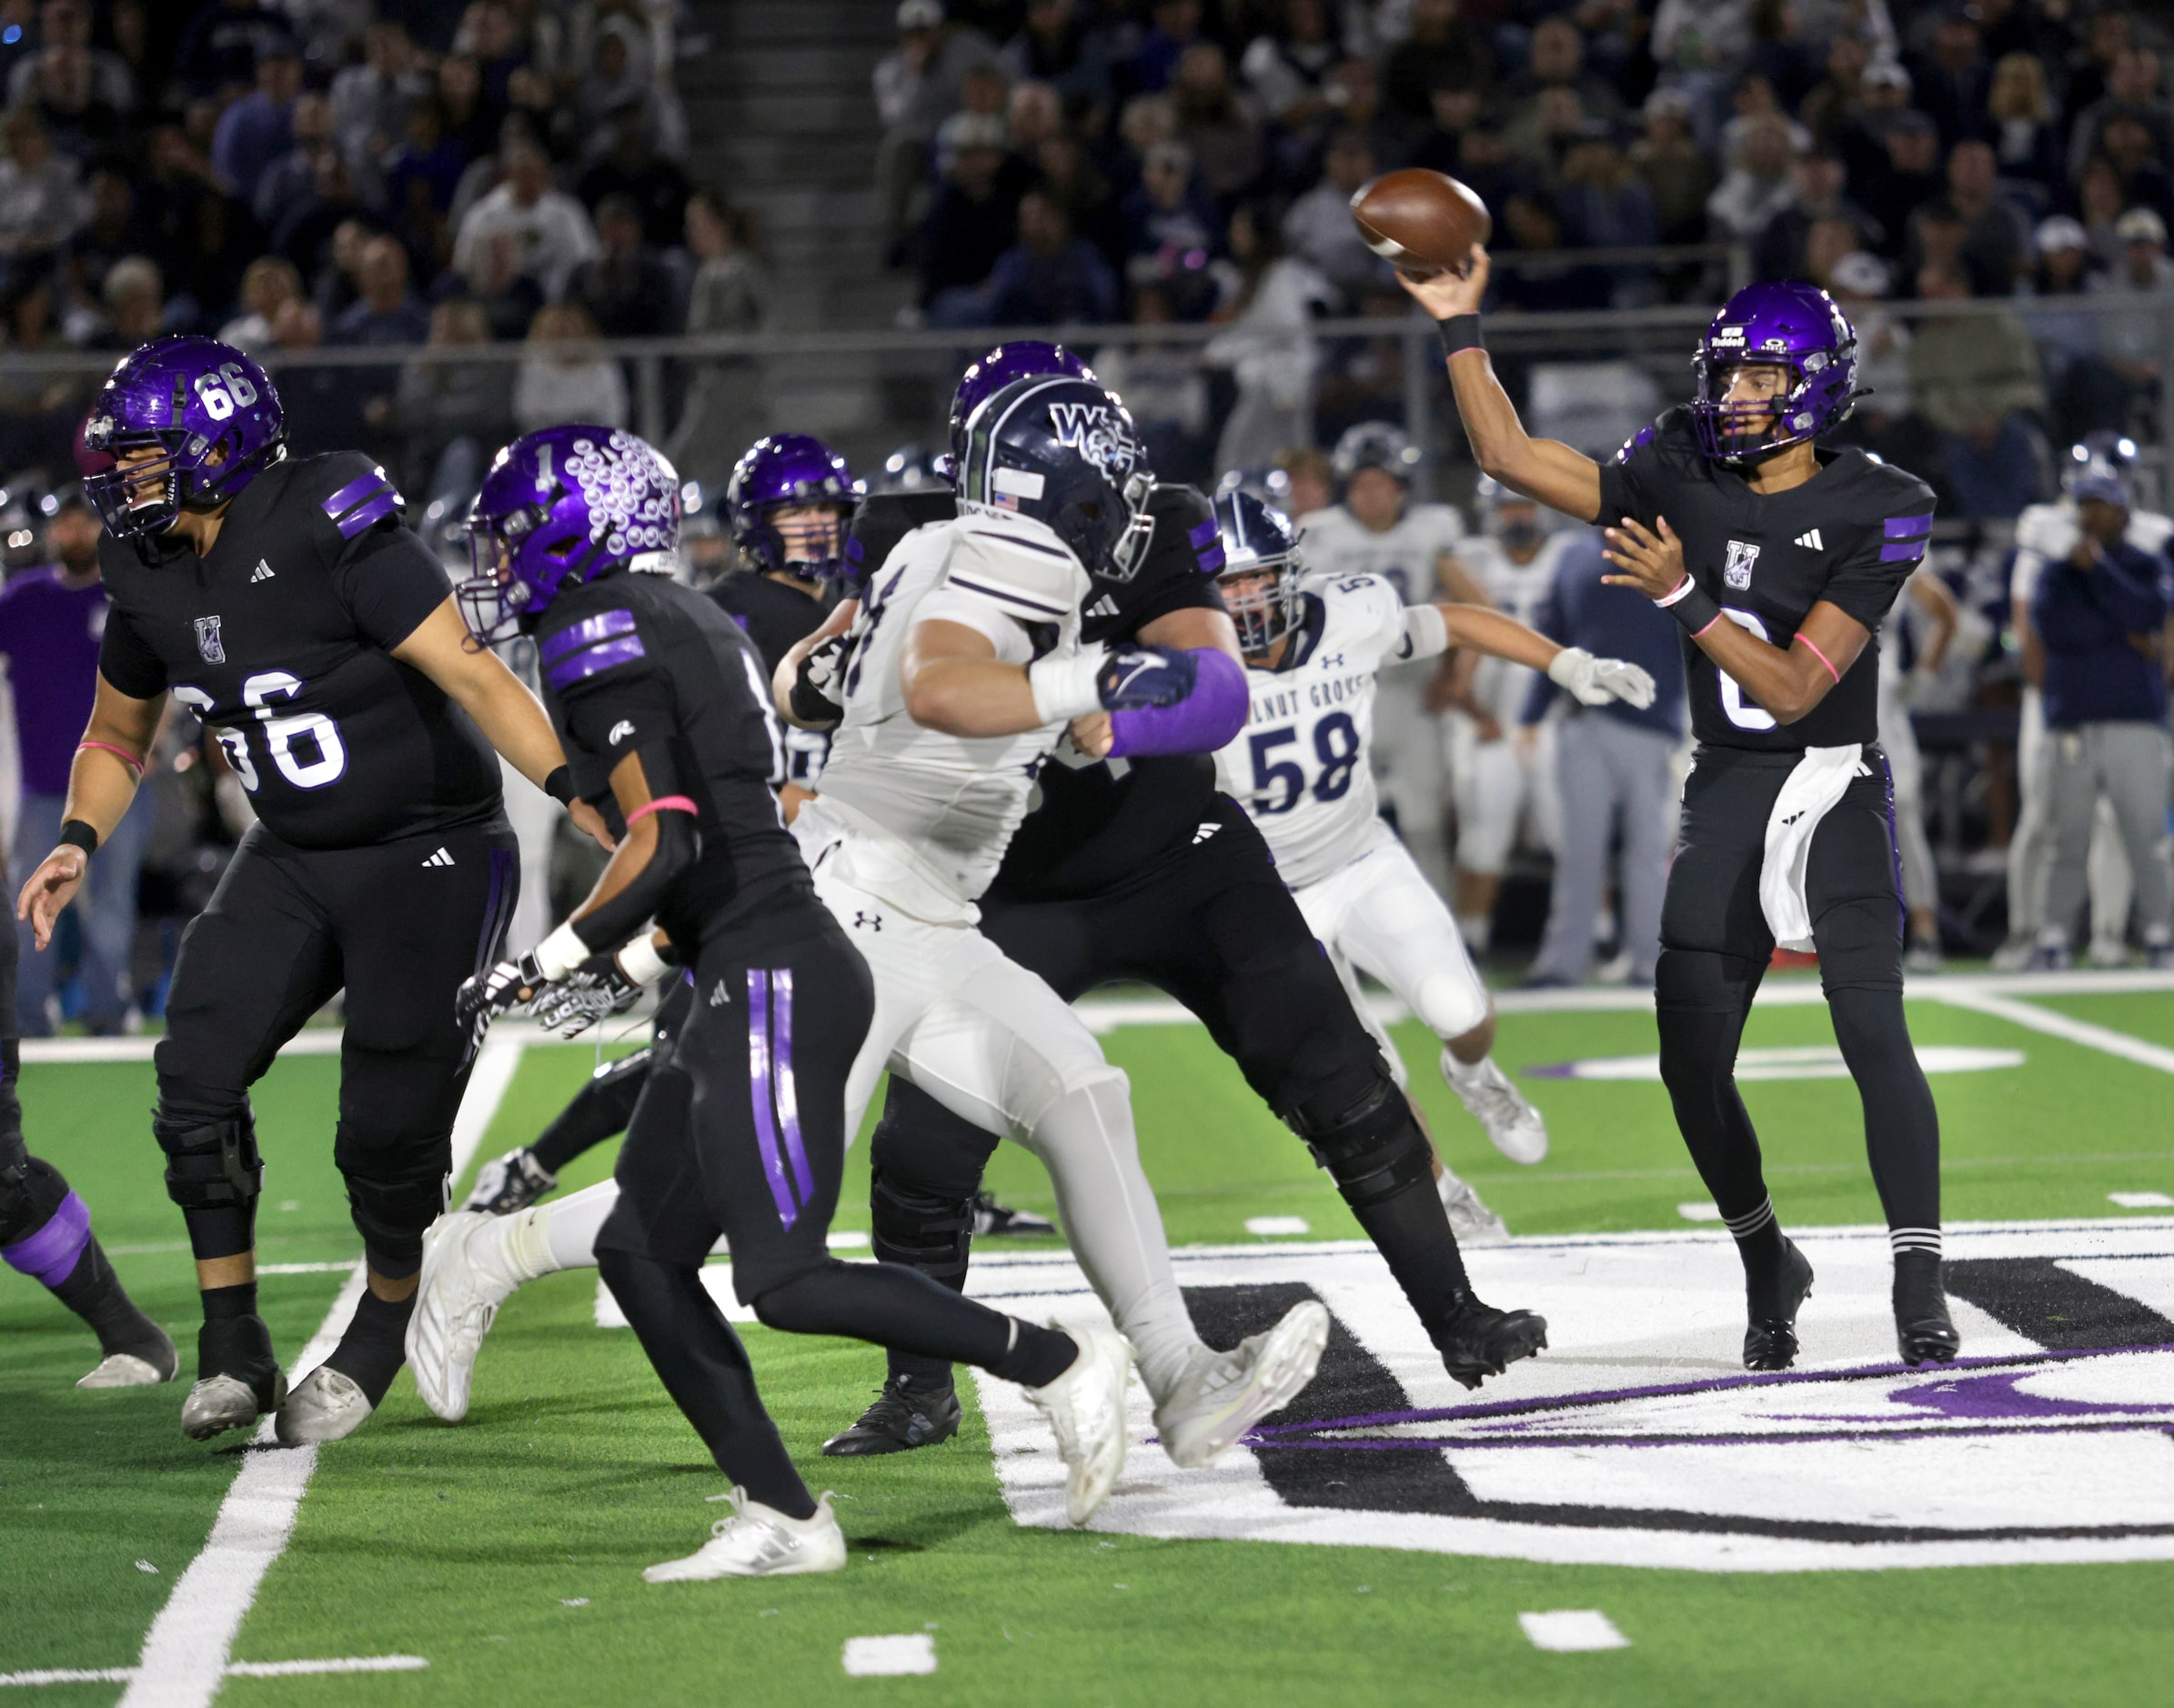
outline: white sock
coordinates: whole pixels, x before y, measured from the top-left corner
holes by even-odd
[[[1453,1087],[1474,1088],[1490,1079],[1491,1057],[1484,1056],[1477,1061],[1468,1063],[1460,1060],[1446,1048],[1441,1058],[1445,1076]]]
[[[502,1219],[504,1247],[511,1266],[524,1282],[566,1270],[596,1266],[595,1241],[601,1225],[618,1201],[619,1190],[615,1181],[607,1181]]]

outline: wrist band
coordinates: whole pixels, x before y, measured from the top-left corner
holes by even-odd
[[[667,796],[650,800],[626,816],[625,822],[629,829],[645,818],[661,811],[681,811],[699,817],[699,809],[691,799],[682,796]]]
[[[548,775],[542,786],[545,793],[562,805],[570,806],[575,799],[569,765],[560,764]]]
[[[562,979],[596,951],[582,940],[572,921],[569,920],[559,927],[537,946],[532,954],[544,977],[550,981]]]
[[[1696,638],[1721,617],[1721,607],[1687,575],[1685,580],[1669,594],[1653,602],[1668,611],[1687,632]]]
[[[55,846],[72,846],[82,849],[87,856],[95,852],[101,840],[95,828],[86,820],[71,818],[63,822]]]
[[[1454,316],[1436,323],[1438,335],[1446,357],[1465,350],[1485,348],[1481,329],[1481,316],[1475,312]]]
[[[1097,644],[1070,655],[1050,654],[1029,666],[1027,678],[1036,714],[1046,724],[1069,721],[1102,708],[1095,679],[1107,655],[1107,648]]]
[[[630,983],[646,986],[663,977],[672,968],[655,947],[653,931],[638,936],[621,948],[617,956],[617,965],[619,971]]]
[[[104,751],[120,758],[138,779],[144,774],[145,760],[129,750],[116,744],[96,739],[86,738],[78,743],[77,752],[87,749]]]

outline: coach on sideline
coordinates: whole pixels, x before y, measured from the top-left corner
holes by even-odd
[[[1666,611],[1631,588],[1605,586],[1600,535],[1590,529],[1584,539],[1563,554],[1534,626],[1553,640],[1634,662],[1651,673],[1657,689],[1652,706],[1641,710],[1622,700],[1594,708],[1570,702],[1556,738],[1555,780],[1562,817],[1547,926],[1527,984],[1541,988],[1581,985],[1588,975],[1612,834],[1621,815],[1620,941],[1629,961],[1628,984],[1650,989],[1659,951],[1663,893],[1678,816],[1673,757],[1685,734],[1685,686],[1678,627]],[[1558,691],[1543,673],[1533,683],[1521,718],[1520,739],[1545,716]]]

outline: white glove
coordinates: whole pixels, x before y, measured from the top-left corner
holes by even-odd
[[[1547,668],[1548,678],[1586,707],[1597,707],[1617,699],[1641,710],[1651,707],[1656,696],[1656,685],[1650,674],[1636,665],[1615,658],[1597,658],[1581,648],[1563,648]]]

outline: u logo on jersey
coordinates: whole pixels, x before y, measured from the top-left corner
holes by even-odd
[[[200,655],[206,663],[221,664],[226,658],[221,634],[221,618],[216,615],[194,618],[195,634]]]
[[[1761,550],[1760,546],[1731,539],[1727,542],[1724,578],[1726,588],[1740,591],[1749,588],[1756,561]]]

